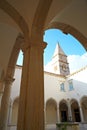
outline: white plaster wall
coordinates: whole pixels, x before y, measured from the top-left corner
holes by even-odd
[[[83,96],[87,95],[87,67],[85,67],[85,68],[78,72],[72,75],[68,78],[68,80],[71,79],[73,79],[74,92],[73,97],[76,97],[77,99],[81,99]],[[76,95],[77,96],[75,96],[75,95]]]
[[[47,100],[51,98],[55,99],[56,100],[57,100],[57,96],[59,91],[59,83],[58,78],[59,77],[48,74],[45,73],[44,78],[44,86],[46,87],[44,87],[45,101],[46,103],[46,99]]]
[[[50,73],[45,74],[44,77],[44,83],[45,89],[44,87],[45,91],[45,103],[48,99],[52,98],[55,99],[55,100],[57,103],[63,99],[67,100],[68,98],[71,99],[75,99],[79,102],[81,98],[85,95],[87,95],[87,83],[86,79],[87,75],[86,77],[87,73],[87,69],[83,69],[81,72],[77,73],[66,79],[64,83],[65,85],[65,92],[60,91],[60,81],[62,81],[65,79],[56,76],[54,75],[50,75]],[[69,90],[69,86],[68,82],[71,78],[72,80],[74,89],[71,91]]]
[[[55,75],[50,74],[52,75],[49,74],[51,73],[48,73],[44,75],[44,83],[45,89],[44,87],[45,93],[45,104],[46,102],[46,101],[52,98],[58,103],[62,100],[65,99],[66,100],[71,97],[72,99],[74,92],[74,90],[71,94],[69,91],[67,87],[68,83],[67,82],[63,77],[59,77]],[[63,82],[64,82],[65,86],[65,91],[61,91],[60,88],[60,83]]]
[[[87,83],[87,66],[82,69],[80,70],[82,71],[77,71],[77,72],[70,75],[69,79],[74,79],[78,81],[80,81],[86,83]]]
[[[71,99],[77,99],[78,102],[84,95],[87,95],[87,83],[86,79],[87,75],[86,77],[87,72],[87,68],[86,68],[84,69],[80,72],[74,74],[70,76],[66,79],[64,77],[60,76],[56,75],[58,74],[47,73],[49,72],[44,72],[44,91],[45,97],[44,95],[45,101],[45,102],[51,98],[53,98],[57,103],[61,101],[63,99],[67,100],[68,98]],[[15,77],[14,75],[15,80],[12,86],[11,99],[14,100],[17,96],[18,98],[20,90],[21,74],[22,70],[20,68],[16,68],[15,73]],[[73,82],[74,90],[70,91],[69,90],[69,86],[68,82],[70,79],[74,79],[72,80]],[[63,82],[65,83],[65,90],[64,92],[60,91],[60,83]]]

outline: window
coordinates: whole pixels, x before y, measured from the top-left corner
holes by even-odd
[[[60,85],[60,89],[61,91],[65,91],[64,84],[65,83],[61,83]]]
[[[73,88],[73,85],[72,81],[69,81],[69,91],[71,91],[75,88]]]

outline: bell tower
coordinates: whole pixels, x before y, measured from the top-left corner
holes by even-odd
[[[55,73],[60,74],[65,76],[70,74],[69,65],[67,61],[67,56],[66,55],[60,46],[58,42],[58,44],[56,46],[52,59],[52,66],[53,68]]]

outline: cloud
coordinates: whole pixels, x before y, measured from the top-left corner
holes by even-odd
[[[44,66],[44,71],[50,72],[54,72],[52,65],[52,63],[50,61],[48,64]]]
[[[70,73],[74,72],[80,69],[81,68],[82,68],[87,65],[87,53],[83,54],[82,56],[78,55],[69,55],[68,57],[68,61],[70,69]]]

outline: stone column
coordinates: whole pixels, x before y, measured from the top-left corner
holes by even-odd
[[[68,101],[68,120],[71,121],[72,121],[72,114],[70,101],[71,100],[67,99]]]
[[[1,108],[1,102],[4,90],[4,85],[3,81],[0,81],[0,110]],[[1,113],[1,112],[0,111],[0,113]]]
[[[84,120],[82,108],[80,104],[79,103],[79,108],[80,112],[81,122],[84,122]]]
[[[5,81],[4,93],[3,94],[1,104],[1,108],[0,121],[0,130],[7,130],[8,117],[9,105],[10,98],[11,88],[12,82],[15,80],[11,78],[7,78]]]
[[[59,106],[59,102],[57,105],[57,120],[59,124],[60,122],[60,115]]]
[[[20,91],[19,108],[18,115],[18,119],[17,130],[44,130],[44,79],[43,62],[43,51],[46,46],[47,45],[43,42],[37,42],[37,39],[36,41],[32,41],[30,44],[30,46],[24,45],[23,44],[24,57],[22,73],[21,86]]]
[[[11,124],[12,116],[12,107],[13,105],[11,101],[9,102],[9,106],[8,119],[8,124],[10,125]]]
[[[46,106],[44,104],[44,123],[46,126]]]

